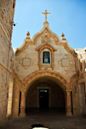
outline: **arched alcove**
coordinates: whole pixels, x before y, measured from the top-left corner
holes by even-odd
[[[65,99],[66,101],[65,96],[66,98],[65,94],[65,90],[62,88],[61,84],[58,83],[58,81],[53,79],[54,78],[44,77],[40,77],[40,78],[32,82],[28,89],[26,93],[26,114],[28,114],[30,112],[36,112],[41,111],[39,112],[46,111],[55,111],[59,113],[65,113],[65,106],[66,104]]]

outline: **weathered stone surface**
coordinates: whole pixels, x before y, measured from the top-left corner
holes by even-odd
[[[11,23],[13,22],[14,8],[13,9],[14,0],[10,0],[4,1],[6,0],[0,0],[0,119],[2,119],[6,117],[7,113],[8,98],[9,94],[8,92],[10,79],[12,79],[12,83],[13,82],[12,75],[12,62],[11,60],[13,56],[13,51],[11,47],[11,42],[12,28],[13,24]]]

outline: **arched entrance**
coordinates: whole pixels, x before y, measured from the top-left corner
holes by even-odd
[[[61,84],[58,83],[57,80],[52,79],[54,78],[50,78],[46,76],[47,77],[42,77],[34,81],[33,82],[28,89],[26,93],[26,96],[25,109],[27,116],[29,112],[36,112],[41,111],[39,112],[48,111],[55,111],[59,113],[65,113],[66,102],[65,99],[66,101],[66,96],[65,91],[62,87]]]
[[[47,105],[45,106],[44,107],[46,107],[45,109],[52,109],[54,110],[56,109],[57,111],[62,113],[62,112],[66,113],[67,116],[71,116],[72,115],[71,106],[71,88],[69,83],[58,73],[56,73],[51,71],[45,70],[47,71],[44,70],[40,71],[35,72],[28,76],[23,80],[23,86],[21,88],[21,92],[20,113],[18,113],[18,109],[16,112],[16,106],[15,109],[15,113],[20,115],[21,116],[25,116],[29,111],[33,109],[39,109],[44,106],[43,105],[41,106],[41,101],[45,100],[44,97],[44,95],[46,99],[47,97],[47,102],[46,100]],[[39,99],[41,98],[42,95],[43,100]],[[45,96],[45,94],[44,91],[47,92]],[[20,107],[18,106],[17,106],[18,108]],[[17,104],[19,105],[18,102]]]

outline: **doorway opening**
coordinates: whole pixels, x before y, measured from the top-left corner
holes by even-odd
[[[39,89],[39,107],[40,111],[45,111],[49,109],[49,89]]]

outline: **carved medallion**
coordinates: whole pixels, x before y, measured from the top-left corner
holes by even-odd
[[[31,59],[27,57],[26,57],[22,59],[22,66],[26,68],[28,68],[31,64]]]
[[[31,59],[27,57],[22,60],[22,65],[26,67],[29,67],[31,63]]]

